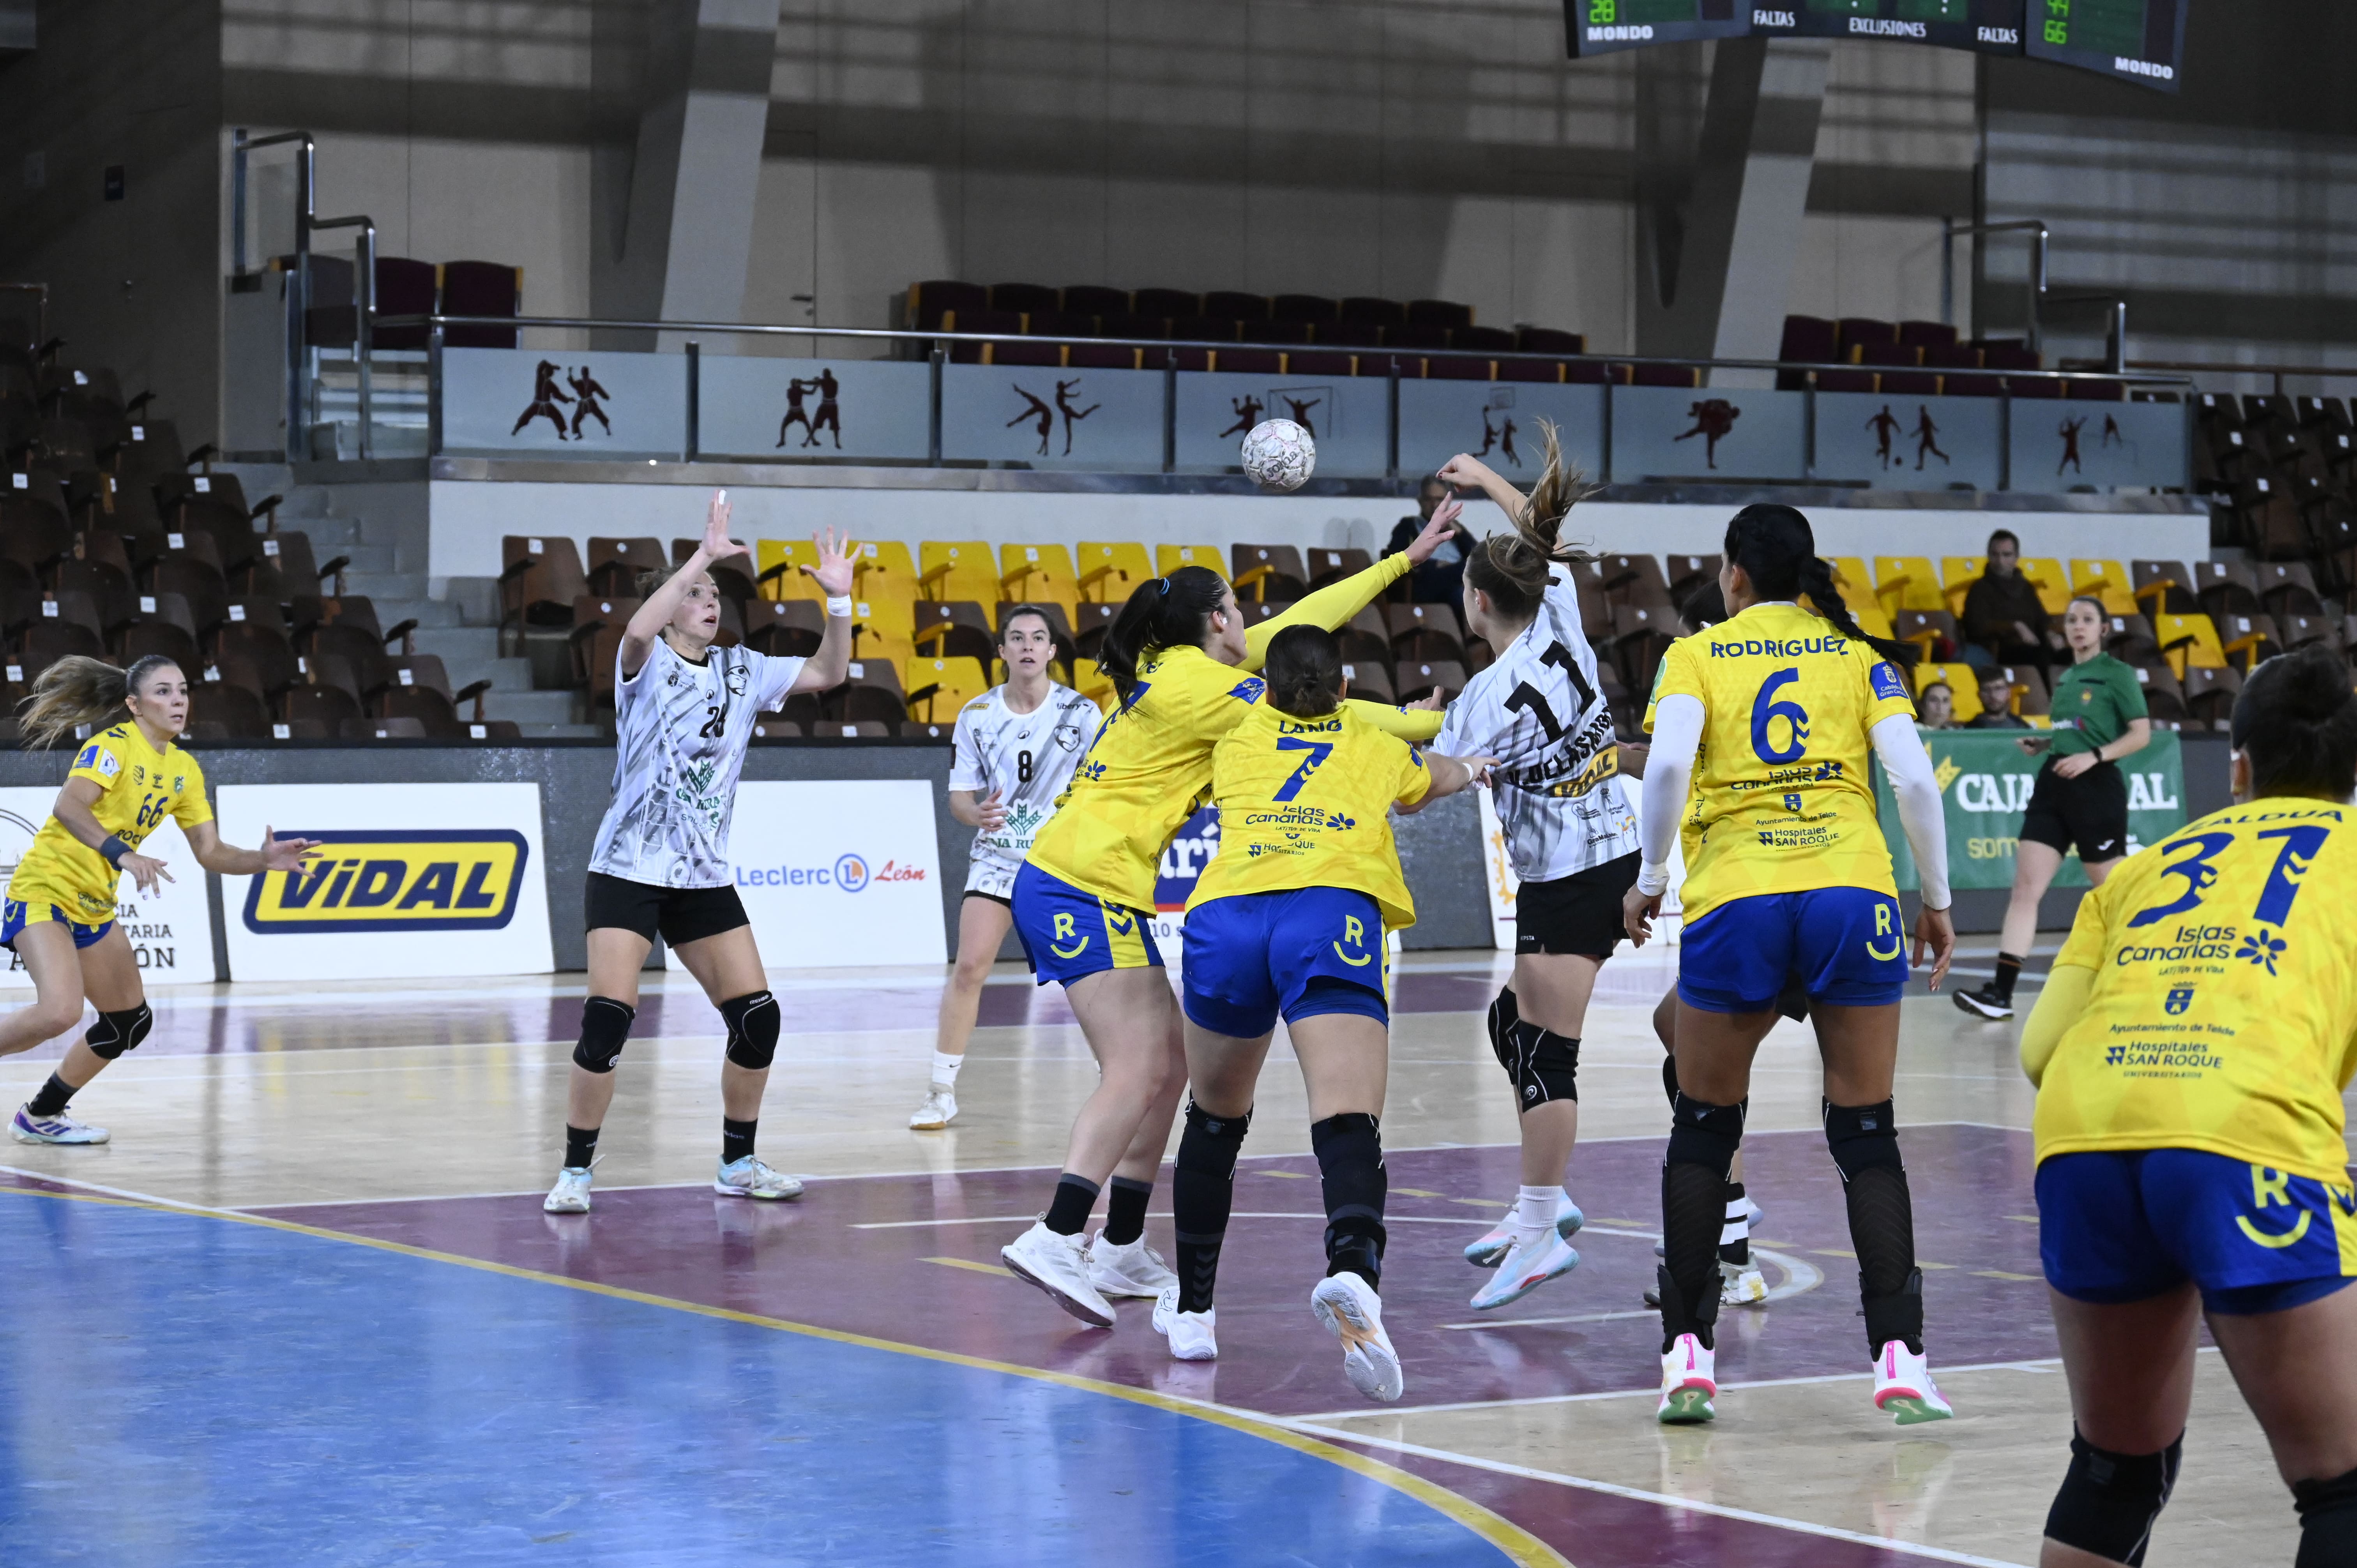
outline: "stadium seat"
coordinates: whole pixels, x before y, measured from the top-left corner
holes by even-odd
[[[363,719],[361,702],[351,692],[338,684],[309,682],[292,685],[279,698],[279,716],[288,723],[311,722],[324,725],[332,734],[339,734],[347,722]]]
[[[472,260],[445,262],[441,267],[441,309],[448,315],[511,317],[519,315],[522,285],[522,269],[509,264]],[[449,326],[445,328],[445,347],[513,349],[517,343],[516,328],[482,326]]]
[[[2330,617],[2294,615],[2276,618],[2281,644],[2285,651],[2295,651],[2312,643],[2320,643],[2337,652],[2343,651],[2341,630]]]
[[[1093,658],[1101,646],[1105,631],[1118,613],[1121,607],[1112,603],[1091,603],[1085,601],[1075,607],[1072,620],[1075,650],[1080,656]]]
[[[1944,663],[1922,662],[1913,668],[1913,692],[1920,712],[1921,693],[1933,682],[1944,682],[1952,690],[1953,722],[1961,725],[1984,712],[1978,694],[1979,672],[1971,665],[1959,662]]]
[[[2221,728],[2231,716],[2233,706],[2242,686],[2242,675],[2229,665],[2215,667],[2195,664],[2182,671],[2184,703],[2188,716],[2194,721]]]
[[[2102,559],[2073,559],[2069,564],[2069,578],[2072,594],[2097,597],[2108,614],[2131,613],[2137,608],[2131,577],[2119,562]]]
[[[2264,607],[2260,600],[2258,580],[2251,565],[2243,562],[2202,561],[2193,563],[2193,588],[2200,612],[2214,617],[2238,613],[2256,613]]]
[[[590,689],[599,685],[593,673],[592,657],[601,634],[610,629],[619,635],[642,601],[635,597],[608,597],[587,594],[576,600],[568,641],[576,689]],[[606,687],[610,692],[613,639],[608,640]]]
[[[821,695],[829,719],[837,723],[854,724],[873,720],[897,725],[909,715],[898,667],[893,660],[880,657],[851,660],[845,682]]]
[[[1652,554],[1613,554],[1601,557],[1596,564],[1609,602],[1615,606],[1636,606],[1657,611],[1674,611],[1675,607],[1665,575],[1659,561]]]
[[[1372,561],[1368,552],[1354,548],[1331,549],[1313,547],[1306,553],[1305,564],[1309,575],[1307,586],[1313,590],[1347,578],[1369,568]]]
[[[869,541],[857,543],[855,564],[855,596],[870,600],[899,599],[906,602],[917,596],[918,573],[906,543],[896,541]]]
[[[754,599],[743,606],[747,645],[758,652],[779,657],[809,657],[817,651],[823,638],[825,616],[823,605],[813,601]]]
[[[1864,559],[1857,557],[1837,556],[1826,558],[1833,571],[1835,585],[1843,594],[1846,602],[1854,611],[1860,603],[1872,601],[1876,596],[1873,578]]]
[[[2003,672],[2014,688],[2013,711],[2021,716],[2044,715],[2050,712],[2050,691],[2043,675],[2035,665],[2004,666]]]
[[[2154,631],[2154,618],[2139,614],[2111,617],[2104,633],[2104,650],[2127,663],[2137,663],[2158,657],[2160,646]]]
[[[430,738],[425,725],[415,717],[372,717],[365,715],[343,720],[338,729],[339,738],[364,743],[397,740],[419,740]]]
[[[2180,562],[2140,559],[2130,562],[2132,593],[2140,610],[2148,616],[2162,613],[2188,613],[2200,607],[2192,593],[2192,577]]]
[[[1393,663],[1394,658],[1386,614],[1389,605],[1368,605],[1335,631],[1342,658],[1347,661]]]
[[[1721,555],[1712,554],[1671,555],[1664,558],[1664,575],[1673,607],[1682,607],[1689,597],[1707,586],[1715,586],[1722,564]]]
[[[896,732],[897,723],[893,721],[869,720],[848,722],[837,719],[830,719],[810,725],[810,738],[832,740],[890,738]]]
[[[1656,666],[1674,637],[1678,620],[1674,611],[1642,605],[1624,604],[1612,609],[1610,661],[1627,689],[1651,692]]]
[[[640,594],[639,576],[641,572],[662,569],[666,564],[660,541],[651,537],[626,538],[593,537],[588,541],[587,579],[591,593],[610,597],[635,596]]]
[[[961,601],[995,602],[1000,596],[999,570],[992,546],[981,541],[947,542],[927,542],[920,543],[919,589],[915,597],[938,601]]]
[[[874,642],[912,644],[915,631],[914,605],[907,597],[867,597],[863,594],[853,600],[854,658],[861,655]]]
[[[1127,291],[1095,285],[1067,285],[1058,293],[1062,310],[1098,317],[1126,315],[1131,309],[1131,296]]]
[[[1466,677],[1462,666],[1455,661],[1438,660],[1435,661],[1402,661],[1395,666],[1394,691],[1397,700],[1404,703],[1420,701],[1436,690],[1442,692],[1445,699],[1452,698],[1464,688]]]
[[[501,542],[500,617],[498,626],[500,649],[505,650],[508,628],[514,627],[520,643],[526,626],[562,627],[568,625],[573,600],[589,591],[576,549],[570,536],[552,535],[544,537],[504,536]]]
[[[2270,612],[2277,615],[2291,614],[2318,615],[2323,612],[2311,571],[2304,561],[2260,563],[2254,570],[2261,601]]]
[[[2149,716],[2157,723],[2183,723],[2188,717],[2182,687],[2176,673],[2167,662],[2156,658],[2136,664],[2137,680],[2144,690]]]
[[[1224,553],[1215,547],[1195,544],[1159,544],[1156,550],[1157,575],[1165,576],[1183,566],[1200,565],[1213,571],[1225,579]]]
[[[1952,616],[1962,617],[1964,601],[1971,587],[1986,572],[1986,558],[1978,555],[1948,555],[1940,558],[1941,591],[1944,607]]]
[[[2018,563],[2018,569],[2038,590],[2042,604],[2052,616],[2065,612],[2072,595],[2069,577],[2059,559],[2023,556]]]
[[[271,736],[271,716],[261,697],[251,690],[217,681],[191,680],[189,718],[192,733],[198,724],[219,727],[220,738],[263,740]]]
[[[995,657],[996,639],[993,622],[982,604],[973,601],[943,602],[925,600],[912,607],[912,640],[919,652],[926,658],[962,657],[985,661]]]
[[[1876,595],[1884,611],[1895,619],[1901,611],[1945,611],[1946,606],[1941,579],[1936,575],[1928,556],[1876,556],[1873,565]]]
[[[2164,614],[2154,621],[2154,631],[2160,653],[2182,681],[2190,668],[2224,669],[2229,666],[2211,616],[2201,614],[2179,616]]]
[[[1109,708],[1116,699],[1117,694],[1111,680],[1092,659],[1080,658],[1072,662],[1073,689],[1101,706]]]
[[[1347,684],[1346,695],[1368,701],[1388,703],[1396,702],[1391,667],[1374,660],[1345,661],[1341,670]]]
[[[1953,649],[1961,645],[1954,618],[1945,609],[1929,610],[1900,610],[1893,618],[1897,640],[1914,643],[1920,650],[1919,664],[1935,660],[1943,647]]]
[[[1247,594],[1256,602],[1293,602],[1306,595],[1308,573],[1297,548],[1290,545],[1260,545],[1238,543],[1232,547],[1232,584],[1240,599]]]
[[[996,598],[1072,605],[1079,599],[1077,578],[1069,551],[1060,544],[1006,543],[999,548],[1000,586]]]
[[[2212,623],[2231,666],[2245,672],[2282,650],[2274,618],[2262,614],[2255,616],[2231,616],[2218,618]]]
[[[732,557],[726,560],[709,564],[705,569],[712,577],[724,603],[738,602],[757,596],[758,589],[752,563],[744,557]],[[700,539],[674,539],[672,542],[671,558],[673,566],[683,566],[694,556],[702,542]]]
[[[192,554],[169,553],[158,559],[148,570],[145,590],[152,596],[177,595],[184,601],[199,638],[209,638],[215,628],[225,621],[229,592],[216,566]]]
[[[986,692],[991,684],[984,663],[963,656],[914,660],[908,667],[906,716],[927,723],[952,724],[966,703]]]
[[[1393,660],[1419,662],[1436,660],[1463,663],[1463,634],[1455,608],[1446,604],[1388,604],[1381,607]]]
[[[764,538],[755,542],[756,586],[760,596],[773,600],[807,599],[823,602],[826,596],[813,575],[802,568],[817,566],[817,547],[809,540],[776,540]]]
[[[1157,575],[1144,545],[1135,542],[1082,542],[1076,548],[1079,570],[1076,585],[1082,600],[1120,605],[1139,584]]]

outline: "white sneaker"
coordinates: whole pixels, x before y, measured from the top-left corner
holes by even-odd
[[[1538,1236],[1512,1247],[1493,1278],[1470,1299],[1473,1309],[1491,1310],[1515,1302],[1541,1284],[1577,1266],[1581,1257],[1556,1231],[1541,1231]]]
[[[1722,1265],[1721,1305],[1758,1305],[1765,1303],[1770,1292],[1762,1272],[1754,1263],[1738,1269],[1732,1265]]]
[[[19,1106],[10,1123],[10,1133],[16,1142],[27,1144],[102,1144],[109,1142],[108,1129],[80,1122],[63,1111],[53,1116],[35,1117],[27,1106]]]
[[[1929,1369],[1927,1357],[1910,1352],[1903,1341],[1895,1339],[1885,1344],[1875,1363],[1875,1406],[1894,1415],[1897,1424],[1905,1425],[1953,1418],[1954,1410],[1935,1387]]]
[[[719,1165],[713,1189],[722,1195],[771,1200],[800,1197],[804,1187],[800,1178],[776,1171],[753,1155]]]
[[[1147,1245],[1143,1235],[1128,1245],[1111,1244],[1100,1231],[1087,1248],[1088,1279],[1103,1297],[1155,1298],[1177,1287],[1177,1278],[1160,1255]]]
[[[913,1130],[941,1130],[946,1128],[957,1114],[958,1107],[952,1088],[936,1083],[931,1085],[924,1101],[910,1117],[909,1126]]]
[[[1215,1307],[1199,1313],[1178,1310],[1178,1285],[1174,1282],[1158,1294],[1152,1316],[1153,1328],[1168,1339],[1171,1356],[1178,1360],[1207,1361],[1216,1359]]]
[[[1014,1274],[1043,1290],[1064,1310],[1092,1326],[1111,1327],[1114,1322],[1113,1308],[1091,1281],[1087,1247],[1080,1236],[1064,1236],[1048,1230],[1042,1218],[1014,1242],[1001,1249],[1001,1259]]]
[[[562,1167],[556,1182],[544,1200],[544,1211],[560,1214],[577,1214],[588,1212],[591,1207],[592,1169],[587,1166],[577,1167]]]
[[[1517,1233],[1513,1224],[1515,1210],[1511,1205],[1506,1216],[1488,1233],[1464,1249],[1465,1261],[1476,1267],[1496,1268],[1503,1262]],[[1584,1215],[1566,1191],[1559,1200],[1556,1225],[1557,1234],[1566,1240],[1584,1225]]]
[[[1346,1272],[1321,1279],[1312,1292],[1311,1304],[1322,1326],[1336,1336],[1344,1348],[1344,1370],[1351,1383],[1365,1397],[1383,1403],[1397,1401],[1404,1391],[1404,1373],[1396,1353],[1383,1326],[1380,1298],[1375,1290],[1354,1273]]]
[[[1666,1425],[1707,1423],[1715,1418],[1715,1353],[1692,1334],[1681,1334],[1662,1359],[1663,1381],[1656,1420]]]

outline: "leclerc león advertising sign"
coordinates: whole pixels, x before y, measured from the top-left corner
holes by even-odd
[[[536,783],[221,786],[219,795],[222,835],[233,843],[258,843],[265,829],[320,842],[320,850],[306,870],[222,879],[231,973],[238,980],[426,977],[547,972],[553,970]]]
[[[736,884],[766,964],[774,968],[945,963],[947,960],[933,790],[925,779],[745,781],[737,791],[729,846]]]

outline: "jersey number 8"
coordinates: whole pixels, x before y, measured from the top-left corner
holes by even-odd
[[[1764,763],[1788,764],[1801,758],[1805,752],[1809,722],[1805,710],[1794,702],[1775,700],[1780,688],[1799,679],[1798,668],[1789,668],[1772,672],[1762,684],[1754,701],[1750,723],[1750,736],[1755,752]],[[1770,745],[1770,722],[1781,717],[1790,725],[1786,746],[1780,749]]]

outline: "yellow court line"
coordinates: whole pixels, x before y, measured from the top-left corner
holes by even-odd
[[[0,1192],[227,1221],[363,1247],[424,1260],[833,1342],[1042,1381],[1205,1421],[1330,1463],[1419,1500],[1496,1547],[1509,1561],[1524,1568],[1572,1568],[1566,1559],[1538,1538],[1483,1505],[1414,1473],[1240,1411],[1055,1370],[1029,1367],[762,1316],[267,1217],[113,1197],[0,1186]]]
[[[921,1262],[1012,1279],[1016,1277],[1010,1271],[1001,1266],[967,1259],[945,1256],[922,1257]]]

